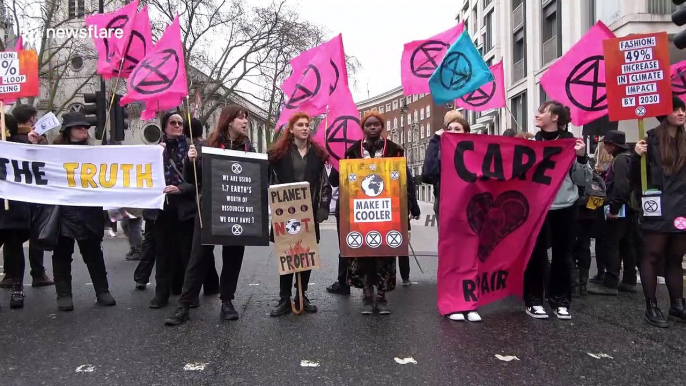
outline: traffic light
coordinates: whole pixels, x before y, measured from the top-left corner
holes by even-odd
[[[686,7],[681,7],[672,14],[672,21],[678,26],[683,26],[686,22]],[[682,49],[686,48],[686,31],[680,31],[674,38],[674,44],[678,49]],[[673,3],[678,6],[682,5],[686,0],[673,0]]]
[[[120,102],[121,96],[116,94],[114,97],[112,106],[110,114],[110,123],[113,130],[113,140],[118,141],[125,141],[125,132],[128,128],[128,121],[127,123],[128,114],[125,110],[125,106],[121,106]]]
[[[94,93],[90,93],[84,94],[84,102],[86,103],[84,107],[84,112],[87,121],[91,126],[95,126],[95,136],[98,140],[102,140],[105,126],[107,110],[107,101],[105,95],[101,92]]]

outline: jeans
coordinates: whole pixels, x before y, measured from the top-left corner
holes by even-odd
[[[141,230],[142,218],[126,218],[122,220],[122,228],[125,234],[128,238],[130,247],[132,250],[142,248],[143,236]]]

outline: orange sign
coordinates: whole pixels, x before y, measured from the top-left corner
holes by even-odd
[[[402,157],[392,158],[340,160],[340,187],[341,191],[339,200],[340,216],[340,252],[343,257],[367,257],[400,256],[408,255],[408,224],[406,160]]]
[[[649,34],[632,35],[621,38],[609,39],[603,41],[606,75],[606,82],[609,116],[610,121],[632,120],[671,114],[672,110],[672,94],[670,76],[670,65],[667,32]]]

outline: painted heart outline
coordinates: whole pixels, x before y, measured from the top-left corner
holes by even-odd
[[[475,195],[469,202],[466,210],[467,220],[472,230],[479,238],[478,258],[483,263],[499,243],[506,237],[525,223],[529,214],[529,204],[527,198],[520,191],[506,191],[498,196],[495,200],[492,194],[488,192]]]

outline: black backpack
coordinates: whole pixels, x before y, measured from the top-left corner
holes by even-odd
[[[594,210],[602,207],[607,196],[604,178],[594,171],[593,172],[591,181],[585,186],[579,186],[579,197],[576,204],[589,209]]]

